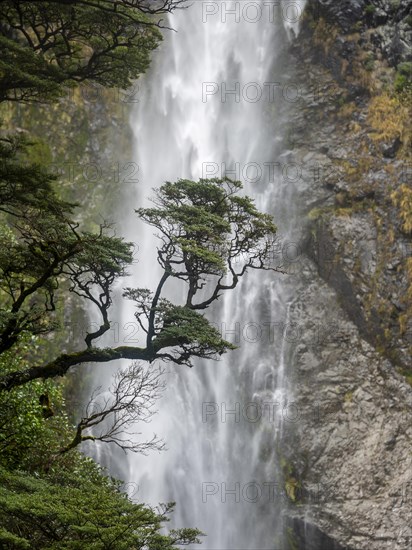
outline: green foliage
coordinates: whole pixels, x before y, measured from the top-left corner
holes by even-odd
[[[37,146],[22,136],[16,135],[0,139],[0,156],[1,160],[0,167],[0,207],[2,211],[15,215],[27,208],[35,208],[37,212],[41,210],[58,215],[71,212],[74,205],[59,200],[52,187],[57,177],[52,175],[40,164],[26,161],[29,156],[28,149]]]
[[[137,289],[127,288],[123,296],[135,302],[137,310],[135,314],[137,320],[143,324],[143,317],[149,317],[149,312],[153,313],[151,337],[150,345],[158,358],[169,359],[175,362],[191,366],[190,357],[215,358],[236,347],[222,338],[218,330],[202,315],[188,307],[178,306],[163,298],[159,299],[156,306],[154,306],[154,294],[148,289]],[[167,350],[165,348],[175,348]]]
[[[151,51],[156,48],[162,37],[158,28],[159,24],[144,12],[143,2],[86,1],[48,2],[26,2],[22,0],[7,0],[0,3],[0,18],[4,22],[0,27],[0,100],[11,100],[26,101],[55,99],[64,92],[64,88],[82,82],[89,81],[110,87],[128,88],[133,80],[146,70],[149,64]],[[151,10],[162,13],[162,8]]]
[[[157,229],[162,243],[158,251],[158,261],[165,271],[155,292],[145,289],[127,289],[124,296],[136,302],[136,317],[140,325],[147,334],[147,350],[160,358],[191,366],[190,356],[206,358],[217,356],[234,347],[221,338],[219,334],[197,310],[203,310],[220,297],[222,292],[234,289],[248,269],[265,269],[277,271],[271,264],[276,232],[276,227],[270,215],[259,212],[251,198],[238,195],[242,188],[241,183],[226,178],[194,181],[184,179],[173,183],[167,182],[155,192],[154,208],[142,208],[137,210],[139,217]],[[170,277],[183,281],[187,287],[184,307],[173,305],[162,297],[163,288]],[[198,294],[202,289],[202,298],[198,300]],[[161,351],[165,348],[175,348],[171,351]]]
[[[235,346],[222,339],[220,334],[217,329],[210,324],[204,316],[186,307],[178,306],[168,303],[164,301],[160,310],[162,317],[163,324],[162,329],[154,341],[154,346],[160,350],[160,349],[178,344],[184,349],[192,352],[196,349],[198,354],[204,357],[209,356],[221,355],[229,349],[235,349]]]
[[[74,205],[58,199],[53,187],[56,177],[50,174],[40,165],[27,162],[25,154],[27,145],[21,137],[0,140],[0,242],[0,352],[8,349],[16,343],[21,333],[42,334],[56,329],[55,314],[58,290],[65,279],[70,285],[73,292],[98,301],[92,294],[94,287],[105,291],[110,304],[110,286],[115,278],[123,274],[125,267],[132,259],[130,245],[115,237],[109,236],[104,225],[97,234],[80,231],[77,223],[72,220]]]
[[[86,477],[62,472],[58,480],[46,477],[35,477],[22,472],[9,472],[0,467],[0,547],[7,549],[27,548],[43,550],[108,550],[114,548],[118,550],[146,549],[159,550],[164,549],[171,550],[180,544],[199,543],[200,532],[195,529],[174,530],[167,534],[160,533],[160,529],[173,509],[173,503],[163,506],[157,511],[141,504],[133,504],[128,497],[120,491],[117,484],[95,472],[95,481]]]
[[[365,14],[370,16],[374,14],[376,11],[376,6],[375,6],[372,4],[367,4],[369,5],[365,6]]]
[[[394,85],[396,92],[400,93],[405,91],[407,89],[412,87],[412,62],[403,62],[398,65]]]
[[[94,428],[100,417],[116,416],[110,441],[114,441],[129,417],[138,423],[146,406],[146,419],[155,394],[138,395],[134,369],[122,379],[113,410],[96,412],[92,403],[76,427],[71,425],[67,413],[62,384],[49,379],[65,374],[70,366],[95,360],[109,360],[136,355],[150,361],[168,344],[179,347],[182,361],[188,361],[192,355],[211,357],[233,347],[223,340],[203,316],[187,307],[174,306],[162,299],[151,304],[156,328],[148,349],[132,348],[129,355],[120,350],[93,348],[92,342],[111,328],[108,316],[113,284],[132,261],[131,246],[112,234],[109,226],[102,224],[96,232],[82,230],[75,218],[75,204],[62,200],[55,190],[57,178],[44,167],[52,160],[48,143],[31,143],[22,137],[6,137],[0,138],[0,379],[0,547],[7,549],[120,549],[169,550],[181,545],[198,543],[201,533],[195,529],[164,530],[164,524],[173,508],[172,504],[160,506],[157,510],[133,502],[121,492],[119,483],[105,476],[98,466],[75,449],[80,427]],[[7,0],[0,3],[0,101],[30,102],[54,100],[79,83],[126,88],[148,67],[151,52],[161,40],[159,15],[172,11],[182,0],[166,0],[156,5],[145,0],[78,0],[28,2],[21,0]],[[86,350],[60,355],[59,344],[49,336],[57,327],[61,304],[72,292],[94,304],[101,314],[101,326],[85,338]],[[216,246],[208,247],[198,238],[205,227],[209,227],[209,242],[214,240],[211,223],[220,230],[218,215],[213,221],[209,211],[195,228],[190,212],[183,209],[175,214],[189,226],[193,236],[178,243],[186,255],[200,258],[220,273],[224,268],[217,239]],[[141,389],[156,389],[157,378],[141,377]]]
[[[113,285],[132,261],[131,246],[113,235],[105,223],[95,232],[82,230],[75,218],[76,204],[62,200],[55,190],[57,179],[44,166],[51,161],[49,146],[10,136],[0,138],[0,487],[0,547],[7,549],[125,549],[163,550],[200,542],[200,531],[188,528],[167,531],[163,528],[174,505],[161,506],[156,510],[133,502],[120,491],[120,484],[103,475],[98,466],[75,449],[82,441],[98,439],[137,451],[152,448],[156,441],[125,447],[129,419],[136,423],[149,418],[158,385],[158,375],[136,377],[140,365],[123,374],[112,401],[106,400],[107,410],[96,410],[93,400],[85,408],[85,413],[75,427],[69,422],[62,386],[52,379],[62,376],[74,365],[118,359],[169,360],[190,366],[192,357],[215,358],[233,348],[197,309],[205,309],[226,290],[234,289],[248,269],[271,269],[269,264],[276,228],[271,217],[258,211],[250,197],[240,196],[241,184],[227,179],[169,182],[158,190],[156,208],[139,210],[140,217],[161,231],[162,241],[158,259],[165,271],[155,291],[128,289],[124,295],[136,302],[138,321],[147,334],[146,348],[126,347],[99,349],[92,344],[110,328],[109,311]],[[150,52],[160,43],[160,21],[152,16],[172,11],[181,0],[165,0],[156,7],[144,0],[39,2],[8,0],[0,3],[0,101],[43,101],[56,99],[68,88],[82,82],[125,88],[148,67]],[[85,338],[85,350],[62,354],[45,342],[57,328],[60,305],[71,292],[98,307],[102,324]],[[182,280],[189,286],[185,305],[173,304],[162,297],[163,286],[170,276]],[[212,289],[203,301],[196,301],[198,291]],[[97,436],[95,428],[103,418],[106,423]],[[108,418],[114,417],[114,425],[105,433]]]
[[[66,417],[62,410],[64,403],[61,387],[51,382],[36,381],[15,389],[8,393],[2,392],[0,396],[0,463],[10,468],[21,467],[31,470],[42,469],[59,449],[59,445],[65,437],[69,437],[69,430]],[[22,361],[17,361],[18,356],[15,351],[3,354],[0,358],[0,368],[2,372],[21,367]],[[31,341],[21,345],[17,353],[28,354],[35,341]],[[43,395],[50,402],[48,407],[42,407],[40,400]]]
[[[169,269],[172,275],[186,279],[195,278],[195,292],[203,287],[204,276],[216,275],[221,276],[232,271],[235,263],[243,258],[253,267],[253,260],[266,262],[276,230],[272,217],[257,210],[252,199],[238,194],[242,187],[241,183],[226,178],[194,181],[183,180],[173,183],[167,182],[157,191],[154,201],[157,207],[137,210],[139,217],[160,231],[164,237],[165,246],[161,251],[160,260],[165,268]],[[179,275],[180,266],[185,267],[185,275]]]
[[[63,73],[58,66],[49,63],[41,56],[36,55],[36,52],[24,45],[19,43],[12,39],[0,35],[0,101],[8,100],[25,100],[27,99],[38,100],[56,99],[63,91],[61,84],[65,81]]]
[[[107,234],[103,225],[97,234],[80,231],[77,223],[71,220],[74,205],[62,201],[56,197],[52,185],[55,178],[36,165],[22,165],[17,162],[20,144],[5,139],[3,182],[0,208],[5,214],[3,229],[0,233],[4,253],[0,255],[0,293],[4,299],[0,313],[0,353],[12,348],[24,332],[34,335],[54,331],[56,300],[68,290],[94,304],[101,314],[101,325],[93,332],[89,332],[85,338],[86,350],[59,356],[48,364],[6,374],[0,379],[2,387],[9,389],[35,379],[63,376],[71,366],[92,361],[103,362],[121,358],[150,361],[160,358],[191,366],[191,357],[209,358],[217,356],[232,348],[197,310],[207,309],[225,291],[234,289],[243,275],[250,269],[280,270],[272,264],[273,247],[276,237],[276,227],[271,216],[258,211],[252,199],[238,194],[243,185],[230,179],[168,182],[156,192],[155,208],[138,210],[139,217],[160,231],[162,244],[158,251],[158,261],[165,270],[154,293],[129,288],[125,296],[136,301],[138,322],[147,335],[146,348],[122,347],[111,349],[92,348],[94,341],[110,329],[109,311],[113,283],[125,270],[132,258],[130,244]],[[164,285],[171,276],[188,285],[185,307],[165,303],[162,294]],[[203,290],[201,301],[197,300],[199,290]],[[161,351],[173,347],[173,353]]]
[[[60,457],[60,451],[73,437],[74,429],[70,424],[66,410],[66,405],[63,393],[63,384],[52,381],[35,380],[27,384],[13,389],[9,392],[0,392],[0,464],[10,469],[22,468],[30,472],[42,472],[69,466],[74,467],[81,459],[73,453],[71,457]],[[31,362],[43,360],[47,348],[45,344],[40,338],[25,334],[18,345],[0,355],[0,370],[2,374],[26,368]]]
[[[367,57],[364,62],[364,64],[365,70],[369,71],[373,71],[375,67],[375,58],[373,53],[369,53]]]
[[[48,379],[65,374],[71,366],[92,361],[108,361],[120,358],[153,360],[163,359],[190,366],[192,357],[213,358],[234,347],[196,310],[205,309],[225,290],[234,289],[247,269],[268,269],[276,228],[271,217],[258,211],[250,197],[238,196],[242,184],[228,180],[207,180],[166,183],[157,193],[157,208],[139,210],[139,215],[162,232],[162,246],[158,252],[164,273],[155,291],[128,289],[124,295],[136,302],[138,321],[147,333],[146,348],[93,349],[92,342],[111,328],[108,316],[112,285],[131,261],[130,245],[100,229],[99,233],[82,232],[72,218],[75,205],[60,200],[54,190],[55,178],[40,166],[26,160],[24,140],[8,138],[0,141],[3,163],[0,174],[0,238],[3,244],[0,255],[0,338],[2,388],[9,390],[0,392],[0,411],[4,420],[0,428],[0,462],[3,487],[0,493],[0,542],[4,548],[74,549],[123,548],[171,549],[176,545],[198,542],[199,531],[191,529],[175,530],[163,535],[159,532],[170,506],[159,514],[141,505],[134,505],[116,487],[89,473],[94,467],[74,449],[85,439],[94,439],[93,435],[82,437],[82,428],[91,428],[98,415],[91,409],[75,428],[69,425],[60,387]],[[69,290],[97,305],[102,317],[102,325],[86,336],[86,350],[58,356],[46,364],[46,358],[35,352],[38,335],[53,331],[53,314],[58,297],[67,295]],[[125,412],[107,440],[123,442],[117,435],[119,429],[126,429],[129,416],[138,423],[141,409],[135,405],[133,380],[126,378],[116,394],[116,411]],[[161,296],[168,277],[177,277],[189,286],[185,306],[173,304]],[[195,300],[196,291],[208,286],[213,289],[201,303]],[[148,383],[156,389],[156,377]]]

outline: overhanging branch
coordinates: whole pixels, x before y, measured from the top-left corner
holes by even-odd
[[[121,359],[136,360],[140,360],[152,362],[156,359],[156,354],[144,348],[122,346],[115,348],[104,348],[106,349],[92,348],[74,353],[61,355],[53,361],[45,365],[35,366],[25,370],[12,372],[0,377],[0,390],[10,390],[15,387],[23,385],[35,379],[47,379],[65,375],[70,368],[76,365],[87,363],[105,363]]]

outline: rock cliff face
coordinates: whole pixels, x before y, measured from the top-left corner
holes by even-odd
[[[294,145],[294,159],[303,166],[302,201],[307,207],[309,230],[305,243],[306,259],[300,262],[299,287],[290,315],[299,328],[300,339],[292,349],[294,367],[290,381],[293,398],[300,418],[286,427],[282,449],[298,489],[284,520],[290,550],[353,550],[408,549],[412,547],[412,470],[411,451],[412,429],[412,258],[412,177],[410,128],[411,70],[411,4],[406,1],[309,1],[301,33],[292,46],[302,98],[296,106],[289,136]]]

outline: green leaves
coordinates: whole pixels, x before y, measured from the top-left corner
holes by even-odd
[[[33,143],[23,136],[15,135],[0,139],[0,209],[17,216],[25,208],[34,208],[36,212],[45,211],[56,216],[56,217],[71,214],[75,205],[60,200],[53,190],[53,184],[57,178],[40,165],[35,163],[27,162],[27,150]]]
[[[182,253],[186,258],[186,268],[190,269],[190,267],[196,263],[198,268],[201,267],[205,270],[207,269],[206,273],[212,275],[218,275],[226,272],[226,264],[222,256],[222,249],[223,243],[214,243],[215,247],[210,243],[209,247],[207,247],[194,238],[180,237],[175,240],[175,242],[181,249]],[[218,244],[222,245],[219,247],[216,245]]]
[[[109,234],[110,226],[101,225],[98,233],[82,232],[73,218],[75,205],[59,199],[54,191],[53,184],[56,178],[39,165],[27,162],[25,155],[28,143],[19,137],[0,140],[0,154],[3,160],[0,164],[0,283],[1,308],[0,313],[0,353],[14,345],[23,331],[39,334],[55,329],[54,313],[59,295],[59,288],[65,279],[70,282],[72,291],[93,301],[98,308],[105,308],[105,315],[111,304],[110,288],[116,278],[124,274],[126,267],[132,260],[131,244]]]
[[[153,208],[141,208],[136,211],[140,218],[158,230],[162,245],[158,248],[158,261],[165,271],[154,293],[146,289],[126,289],[124,296],[136,302],[136,317],[141,327],[147,333],[147,348],[155,353],[155,358],[160,358],[191,366],[191,357],[214,358],[235,347],[222,338],[216,329],[197,310],[206,309],[221,296],[222,291],[234,289],[248,269],[278,269],[271,266],[273,249],[272,245],[276,236],[276,227],[270,215],[259,212],[251,198],[238,195],[242,188],[241,183],[227,179],[202,180],[196,181],[180,180],[174,183],[167,182],[155,192]],[[188,287],[184,305],[175,305],[163,298],[164,286],[171,277],[183,281]],[[203,291],[201,300],[196,300],[199,291]]]
[[[10,472],[0,468],[0,545],[5,548],[29,548],[41,550],[107,550],[114,548],[118,550],[127,550],[148,548],[173,550],[175,544],[183,543],[187,544],[197,542],[201,533],[195,529],[176,530],[162,535],[159,531],[173,509],[172,505],[165,506],[162,510],[156,511],[141,504],[133,504],[127,496],[120,492],[116,484],[100,480],[94,482],[84,478],[73,480],[70,474],[61,473],[58,482],[49,478],[34,477],[22,472]]]
[[[188,307],[176,305],[161,297],[155,305],[153,292],[146,289],[135,289],[127,288],[123,296],[135,302],[137,311],[135,315],[141,326],[145,328],[149,336],[150,345],[153,350],[153,356],[173,361],[178,364],[184,364],[192,367],[192,357],[216,359],[225,352],[237,348],[230,343],[224,340],[218,330],[202,315]]]
[[[48,63],[46,59],[42,56],[37,55],[34,50],[8,37],[0,35],[0,101],[9,100],[26,100],[28,99],[42,101],[56,99],[62,94],[64,90],[60,84],[65,80],[64,74],[58,66]]]
[[[7,0],[0,3],[0,17],[5,23],[0,28],[0,100],[42,101],[55,99],[64,92],[66,87],[87,81],[110,87],[128,88],[136,78],[148,68],[151,53],[162,39],[159,29],[160,23],[153,18],[147,16],[139,2],[117,1],[108,0],[96,2],[91,0],[59,2],[26,2],[22,0]],[[161,6],[153,9],[154,13],[164,11]],[[174,3],[168,1],[169,6]]]
[[[240,277],[246,273],[247,269],[270,269],[271,246],[275,239],[277,229],[270,215],[259,212],[251,198],[237,194],[243,189],[241,183],[226,178],[194,181],[180,180],[174,183],[167,182],[155,192],[154,208],[141,208],[137,210],[138,216],[158,230],[162,243],[158,254],[159,262],[167,273],[171,276],[185,281],[189,287],[186,305],[192,309],[203,309],[219,297],[220,291],[235,288]],[[202,289],[209,287],[214,288],[208,299],[198,303],[194,301],[195,295]]]
[[[70,436],[70,431],[64,409],[64,402],[61,385],[37,380],[23,386],[16,388],[10,392],[0,392],[0,464],[11,468],[22,467],[29,470],[42,470],[61,446]],[[39,352],[37,339],[26,336],[20,345],[0,356],[0,370],[2,374],[27,367],[30,358],[34,358]],[[45,409],[40,402],[45,403],[46,398],[48,402],[49,418],[45,418]]]
[[[162,319],[162,325],[158,332],[156,337],[153,342],[154,348],[159,351],[165,348],[172,347],[176,347],[180,350],[174,354],[174,360],[179,363],[183,363],[191,365],[190,357],[214,358],[220,355],[231,349],[235,349],[236,347],[223,339],[217,329],[211,325],[207,319],[202,315],[186,307],[178,306],[172,304],[165,301],[158,309]]]

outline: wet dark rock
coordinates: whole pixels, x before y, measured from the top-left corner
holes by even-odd
[[[408,17],[412,14],[412,5],[409,0],[392,1],[388,0],[342,0],[338,3],[334,0],[309,0],[308,11],[315,19],[323,18],[327,21],[337,26],[346,34],[358,29],[363,25],[370,28],[376,28],[373,38],[375,45],[380,49],[387,60],[394,67],[404,59],[412,56],[411,41],[412,31]],[[351,46],[342,44],[341,54],[343,58],[350,58]],[[342,42],[340,37],[337,42]]]
[[[353,550],[347,546],[343,546],[323,532],[315,525],[307,521],[303,518],[297,517],[290,517],[286,518],[286,529],[293,533],[290,548],[296,550]]]
[[[399,137],[396,138],[396,139],[391,142],[387,143],[383,143],[381,146],[381,150],[384,157],[389,158],[395,158],[397,153],[399,150],[402,143]]]
[[[349,32],[353,25],[354,21],[362,20],[365,8],[368,3],[366,0],[342,0],[339,2],[332,0],[316,0],[309,3],[308,8],[313,15],[318,18],[323,16],[326,20],[330,20],[339,25],[344,31]]]
[[[350,59],[354,54],[356,50],[356,46],[353,42],[349,42],[342,36],[341,36],[337,38],[335,43],[336,47],[339,52],[340,56],[345,59]]]

